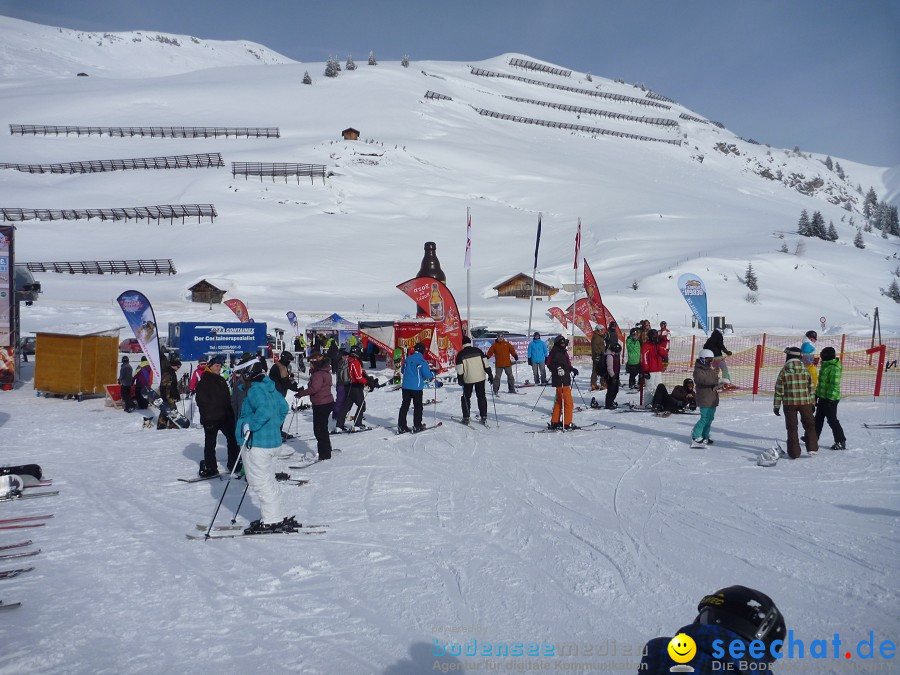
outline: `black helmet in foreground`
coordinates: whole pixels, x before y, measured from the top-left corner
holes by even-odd
[[[772,654],[771,644],[777,640],[784,640],[786,636],[786,627],[784,618],[770,597],[759,591],[744,586],[734,585],[717,591],[702,598],[698,606],[699,613],[694,623],[699,624],[718,625],[737,634],[749,642],[760,640],[765,646],[767,660],[771,663],[775,658]]]
[[[554,345],[558,345],[567,346],[569,343],[568,339],[563,335],[558,335],[554,340]]]

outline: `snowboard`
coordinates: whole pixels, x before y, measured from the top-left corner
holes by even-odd
[[[185,429],[190,428],[190,421],[174,407],[165,402],[157,391],[148,387],[143,387],[140,392],[148,401],[150,405],[159,410],[160,414],[165,416],[180,428]]]

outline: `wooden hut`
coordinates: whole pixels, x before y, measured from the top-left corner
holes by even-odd
[[[212,304],[213,303],[217,304],[222,302],[223,298],[227,291],[220,289],[205,279],[203,279],[187,289],[191,292],[191,301],[195,302]]]
[[[527,299],[531,297],[531,290],[532,280],[531,275],[523,273],[519,273],[508,279],[493,287],[498,293],[498,297],[514,297]],[[546,282],[536,279],[535,282],[535,290],[534,294],[536,298],[543,297],[551,297],[560,291],[559,289]]]
[[[352,127],[346,129],[342,131],[342,136],[344,140],[354,140],[354,141],[359,139],[360,132]]]
[[[80,396],[105,393],[104,385],[117,382],[118,348],[118,330],[83,335],[37,332],[34,383],[35,390],[46,395],[55,394]]]

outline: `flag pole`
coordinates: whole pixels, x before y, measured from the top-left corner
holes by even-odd
[[[533,271],[531,289],[531,295],[529,313],[528,329],[527,334],[530,338],[531,334],[532,326],[533,306],[535,290],[536,272],[538,261],[538,254],[541,232],[541,225],[542,215],[539,211],[539,216],[538,223],[535,253]]]
[[[470,300],[470,281],[471,259],[471,209],[467,206],[467,240],[465,264],[467,281],[466,296],[466,306],[467,314],[466,318],[467,328],[466,334],[471,335]]]
[[[571,324],[571,344],[573,357],[574,355],[575,320],[577,299],[577,283],[578,269],[579,265],[578,262],[580,250],[581,234],[581,219],[579,216],[578,221],[575,248],[575,257],[574,261],[575,277],[575,281],[573,289],[573,299]]]

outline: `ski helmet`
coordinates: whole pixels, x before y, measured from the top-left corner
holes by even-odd
[[[688,378],[684,379],[683,384],[682,386],[686,388],[690,385],[690,386],[694,386],[694,382],[692,378]]]
[[[765,645],[766,660],[770,663],[776,659],[771,648],[773,642],[777,640],[783,641],[786,636],[786,624],[783,616],[770,597],[759,591],[744,586],[734,585],[717,591],[702,598],[698,606],[698,614],[694,624],[718,625],[737,634],[748,641],[759,640]]]
[[[424,355],[427,350],[426,346],[425,344],[421,342],[417,342],[414,346],[414,351]]]
[[[123,364],[129,363],[130,362],[128,356],[123,356],[121,362]]]
[[[806,332],[805,337],[812,341],[816,341],[818,336],[817,337],[817,332],[813,330],[811,330]]]
[[[554,345],[558,345],[567,346],[569,342],[567,338],[563,335],[558,335],[554,340]]]
[[[711,350],[707,349],[702,349],[699,354],[698,360],[707,365],[715,356]]]
[[[288,351],[282,351],[279,356],[279,361],[282,363],[287,364],[293,361],[293,355]]]
[[[533,335],[533,338],[536,339],[540,339],[541,336],[539,332],[535,332]]]

